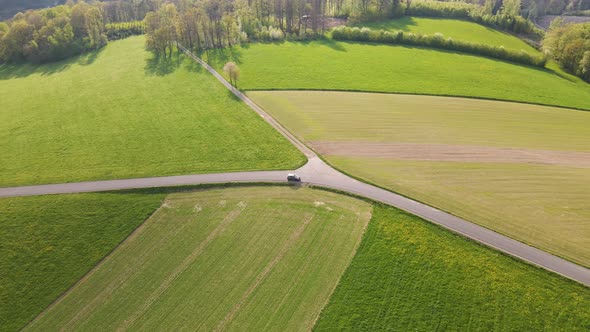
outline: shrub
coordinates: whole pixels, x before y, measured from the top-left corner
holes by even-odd
[[[256,31],[254,35],[256,40],[262,41],[266,41],[270,42],[275,41],[280,41],[285,39],[285,35],[283,31],[279,28],[275,28],[271,26],[270,27],[264,26],[263,26],[257,31]]]
[[[105,25],[106,31],[106,35],[109,40],[116,40],[126,38],[133,35],[140,35],[144,34],[144,28],[145,26],[143,21],[131,21],[133,22],[128,22],[110,23]]]
[[[441,33],[436,33],[432,36],[412,33],[405,33],[401,31],[390,32],[382,30],[372,30],[365,27],[361,29],[357,27],[352,28],[343,26],[332,29],[332,38],[336,40],[344,40],[381,43],[388,44],[402,44],[416,46],[422,46],[457,51],[490,57],[533,66],[544,67],[546,63],[546,57],[543,55],[532,55],[522,50],[520,51],[508,50],[503,47],[490,46],[490,45],[454,40],[451,38],[445,39]]]

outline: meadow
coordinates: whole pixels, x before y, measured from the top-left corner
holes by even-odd
[[[159,329],[222,330],[280,330],[299,331],[311,329],[342,274],[354,255],[370,217],[371,204],[348,197],[315,189],[290,187],[244,187],[231,189],[219,189],[171,194],[165,200],[161,208],[115,251],[59,301],[36,319],[24,331],[71,330],[155,330]]]
[[[238,87],[243,90],[341,90],[473,97],[534,103],[586,109],[590,109],[590,90],[587,83],[556,68],[554,63],[544,69],[528,67],[497,60],[454,52],[414,47],[356,43],[323,40],[307,42],[257,43],[223,50],[203,53],[202,57],[220,71],[225,63],[230,60],[236,61],[242,70]]]
[[[445,38],[451,38],[455,40],[460,40],[497,46],[503,46],[508,49],[523,50],[531,54],[535,54],[540,52],[522,40],[512,35],[472,22],[453,19],[436,18],[416,17],[404,16],[404,17],[388,20],[362,23],[357,25],[359,27],[367,27],[375,30],[398,31],[400,30],[405,32],[432,35],[436,33],[442,33]]]
[[[156,194],[123,194],[102,193],[90,194],[56,195],[0,199],[0,291],[0,331],[17,331],[21,329],[86,273],[156,210],[164,196]]]
[[[445,231],[430,223],[390,207],[374,206],[373,216],[358,251],[345,273],[315,326],[313,331],[430,331],[434,330],[465,331],[585,331],[590,328],[590,289],[514,259]]]
[[[588,112],[525,104],[443,97],[339,92],[297,91],[252,91],[247,94],[258,104],[336,167],[356,177],[424,202],[509,236],[556,254],[583,265],[590,266],[590,211],[586,200],[590,195],[590,116]]]
[[[0,65],[0,144],[2,151],[0,162],[0,186],[10,186],[166,175],[264,169],[291,169],[304,163],[305,158],[279,134],[194,62],[179,56],[167,61],[154,57],[144,49],[145,37],[138,36],[111,43],[100,51],[62,62],[38,66],[26,65]]]

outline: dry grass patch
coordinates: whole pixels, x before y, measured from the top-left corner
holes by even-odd
[[[249,92],[250,96],[290,130],[317,149],[335,166],[361,178],[425,202],[515,238],[585,265],[590,266],[590,160],[590,113],[565,109],[522,104],[455,98],[336,92]]]
[[[130,238],[70,292],[31,324],[26,330],[165,330],[309,330],[312,326],[355,252],[370,217],[371,206],[367,203],[348,197],[322,191],[304,188],[297,190],[285,187],[261,187],[255,188],[220,189],[170,195],[160,209]]]

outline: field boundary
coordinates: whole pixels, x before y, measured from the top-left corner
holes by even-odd
[[[120,248],[131,238],[138,235],[144,224],[154,216],[158,212],[162,209],[165,198],[161,200],[160,206],[156,209],[134,229],[121,241],[115,246],[78,280],[69,287],[44,309],[37,315],[26,323],[21,329],[21,331],[25,329],[29,326],[36,320],[46,315],[49,310],[57,305],[79,285],[87,281],[91,274],[93,273],[101,266],[113,256],[114,252]]]
[[[354,89],[329,89],[307,88],[255,88],[240,90],[246,93],[250,91],[288,91],[307,91],[330,92],[340,92],[363,93],[395,95],[422,96],[447,97],[471,99],[476,100],[492,101],[514,103],[529,105],[535,105],[540,106],[553,107],[569,111],[573,111],[590,112],[590,107],[586,109],[575,107],[568,107],[561,105],[530,102],[506,99],[487,97],[478,97],[462,95],[446,94],[437,94],[413,92],[389,92]],[[562,78],[571,82],[571,81],[556,74]],[[590,84],[588,84],[588,88],[590,89]]]

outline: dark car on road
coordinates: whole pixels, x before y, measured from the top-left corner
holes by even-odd
[[[287,175],[287,181],[292,182],[301,182],[301,180],[300,176],[291,173]]]

